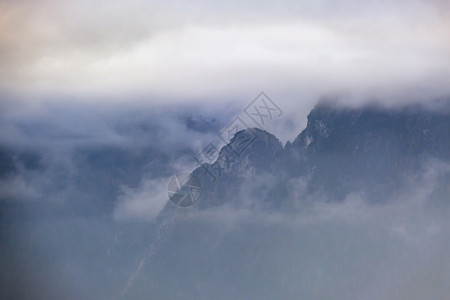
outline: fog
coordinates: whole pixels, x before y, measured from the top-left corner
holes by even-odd
[[[305,195],[305,188],[309,183],[307,177],[291,178],[286,195],[296,204],[294,210],[270,210],[257,205],[260,201],[254,192],[271,183],[271,174],[258,176],[250,186],[244,186],[232,203],[215,208],[178,210],[169,204],[166,192],[168,180],[173,174],[192,170],[196,165],[194,157],[239,110],[230,108],[227,114],[209,114],[211,110],[192,107],[182,110],[173,107],[101,108],[91,105],[49,106],[28,112],[9,110],[2,119],[2,145],[4,153],[2,164],[11,166],[1,175],[2,233],[1,260],[5,267],[2,276],[3,296],[30,298],[141,298],[146,297],[178,299],[219,298],[296,298],[300,295],[305,298],[420,299],[426,297],[444,300],[449,291],[445,283],[450,271],[449,259],[448,182],[450,167],[447,162],[431,159],[425,161],[420,173],[404,175],[405,186],[391,199],[380,204],[365,199],[364,191],[349,193],[343,202],[336,202],[318,192],[313,195]],[[165,205],[175,210],[168,224],[161,222]],[[209,201],[205,195],[199,201]]]
[[[0,1],[0,271],[0,299],[299,299],[447,299],[450,292],[449,186],[450,162],[430,155],[414,157],[419,167],[413,172],[402,172],[390,197],[369,198],[367,190],[352,190],[339,200],[321,187],[309,194],[308,189],[314,183],[308,174],[285,178],[274,173],[260,173],[228,189],[234,195],[216,207],[201,206],[211,200],[205,186],[199,204],[187,209],[178,209],[168,199],[167,186],[172,175],[191,172],[199,165],[195,158],[210,143],[225,146],[219,135],[239,116],[251,127],[255,126],[244,110],[263,90],[280,109],[280,114],[263,127],[288,146],[307,125],[307,116],[319,100],[331,103],[338,108],[380,107],[393,114],[409,106],[431,113],[448,114],[450,89],[450,5],[445,1],[325,1],[314,2],[285,0],[269,3],[251,0],[219,2],[199,0],[187,3],[180,1],[54,1]],[[280,180],[286,180],[280,193],[274,193]],[[445,153],[445,142],[438,150]],[[384,161],[393,162],[385,153]]]
[[[223,299],[233,297],[270,299],[274,297],[294,299],[299,297],[345,299],[351,297],[366,299],[422,299],[426,297],[445,299],[449,291],[446,282],[450,272],[448,232],[449,228],[447,194],[439,195],[438,182],[445,176],[449,177],[449,165],[434,162],[430,165],[427,172],[388,204],[382,205],[369,204],[358,194],[349,195],[343,203],[328,202],[324,199],[315,199],[300,210],[288,213],[261,211],[227,206],[201,211],[190,210],[178,211],[173,223],[158,236],[158,224],[151,221],[153,213],[142,207],[136,215],[127,215],[128,219],[107,218],[52,218],[34,222],[17,235],[11,244],[20,243],[20,247],[8,249],[20,253],[29,245],[34,251],[23,258],[15,257],[13,271],[20,272],[19,278],[25,282],[15,281],[11,288],[24,289],[35,296],[50,297],[54,295],[70,298],[108,298],[112,297],[137,298],[148,297],[178,299],[213,298]],[[148,192],[146,204],[152,207],[159,197]],[[127,281],[134,276],[130,289],[126,289]],[[135,273],[145,257],[143,268]]]

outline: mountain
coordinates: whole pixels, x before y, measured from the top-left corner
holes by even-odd
[[[192,172],[192,178],[197,178],[202,189],[202,197],[192,208],[179,210],[170,202],[159,216],[156,236],[140,264],[137,273],[126,292],[127,296],[138,299],[151,295],[156,298],[173,299],[354,299],[419,299],[425,294],[439,299],[449,291],[443,282],[430,286],[426,278],[448,278],[450,267],[447,263],[449,250],[448,225],[450,185],[450,115],[445,111],[433,111],[420,107],[408,107],[394,110],[377,107],[345,108],[321,102],[310,112],[306,128],[293,141],[284,145],[273,135],[261,129],[250,128],[237,132],[232,140],[221,149],[215,163],[201,165]],[[417,297],[410,293],[418,285]]]
[[[448,110],[434,110],[412,106],[394,109],[375,107],[349,108],[322,101],[310,112],[306,128],[293,140],[283,145],[274,135],[256,127],[237,132],[227,145],[220,150],[217,161],[199,166],[192,173],[201,185],[201,198],[193,207],[180,209],[169,202],[156,219],[142,219],[154,201],[166,201],[167,178],[177,170],[171,163],[181,157],[180,162],[190,161],[195,152],[190,141],[203,137],[205,142],[210,141],[210,134],[219,130],[216,121],[187,115],[175,129],[144,116],[114,126],[112,137],[121,136],[120,143],[75,143],[70,152],[65,150],[70,144],[65,134],[53,134],[54,125],[46,136],[57,137],[45,148],[23,147],[0,147],[0,174],[2,194],[0,204],[0,261],[5,267],[0,277],[0,298],[75,299],[323,299],[401,299],[422,298],[443,299],[450,293],[447,282],[450,266],[449,214],[450,176],[450,122]],[[129,219],[115,219],[112,212],[117,202],[128,200],[133,214]],[[26,126],[26,132],[36,127],[26,138],[45,136],[41,126]]]
[[[388,109],[374,106],[361,108],[344,108],[329,102],[320,102],[308,116],[307,126],[292,143],[288,142],[284,147],[275,136],[261,129],[250,128],[237,132],[229,144],[222,148],[217,160],[213,163],[200,166],[191,174],[200,180],[203,191],[202,198],[198,205],[201,209],[228,204],[244,207],[290,208],[302,199],[292,199],[288,192],[294,178],[300,178],[304,186],[302,195],[303,200],[314,195],[335,201],[342,200],[351,193],[359,193],[365,195],[369,201],[379,203],[387,202],[408,183],[411,176],[424,170],[426,164],[431,160],[450,161],[450,114],[446,111],[433,111],[422,107],[412,106],[395,109]],[[240,140],[249,145],[242,151],[236,151],[239,146]]]

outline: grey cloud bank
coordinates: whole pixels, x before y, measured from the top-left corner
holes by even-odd
[[[0,42],[2,53],[1,89],[10,94],[36,101],[41,98],[66,96],[98,102],[100,98],[127,101],[137,95],[146,97],[151,103],[165,99],[179,103],[195,99],[205,101],[220,101],[227,98],[250,99],[255,92],[263,89],[271,93],[275,98],[286,99],[284,105],[296,109],[295,98],[311,104],[323,94],[339,92],[354,94],[356,99],[380,98],[385,104],[394,101],[427,101],[449,95],[449,59],[448,5],[444,2],[401,1],[396,3],[371,1],[357,4],[352,1],[311,3],[286,1],[268,6],[251,1],[222,3],[199,2],[195,5],[182,2],[156,2],[137,1],[108,3],[104,2],[70,1],[63,4],[48,0],[39,4],[29,1],[11,2],[2,2],[4,14]]]

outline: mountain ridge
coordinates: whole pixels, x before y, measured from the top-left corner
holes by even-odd
[[[309,114],[306,128],[291,142],[287,142],[284,148],[275,135],[257,128],[248,128],[237,132],[231,141],[221,149],[218,159],[214,163],[201,165],[191,173],[200,179],[205,196],[199,203],[200,208],[209,207],[231,203],[240,205],[236,198],[251,197],[255,194],[268,194],[261,198],[288,197],[286,184],[294,178],[302,178],[308,181],[305,196],[320,193],[336,200],[342,200],[351,192],[363,193],[374,202],[385,202],[403,184],[407,177],[420,171],[428,159],[435,159],[445,161],[450,161],[450,114],[446,111],[432,111],[422,107],[411,106],[393,110],[372,106],[360,108],[340,107],[332,103],[321,101]],[[238,156],[233,149],[237,139],[241,136],[254,136],[255,140]],[[257,205],[270,203],[270,207],[279,207],[284,201],[277,199],[260,199]],[[267,177],[262,186],[264,193],[250,191],[260,177]],[[223,163],[225,155],[233,157],[233,161],[227,160],[229,165]]]

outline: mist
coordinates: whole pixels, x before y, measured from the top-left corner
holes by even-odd
[[[0,1],[0,277],[0,298],[11,299],[398,299],[447,299],[450,292],[449,188],[450,184],[449,137],[450,89],[450,5],[444,1],[321,1],[315,2],[283,0],[272,4],[251,0],[222,2],[206,1],[57,1]],[[199,179],[201,195],[195,206],[180,208],[171,201],[168,184],[180,172]],[[245,137],[260,136],[242,153],[235,153],[232,143],[238,143],[238,131]],[[205,162],[197,160],[211,144],[215,149],[214,157]],[[233,155],[230,169],[223,164],[223,154]],[[207,171],[215,165],[220,176],[210,178]],[[273,108],[257,103],[262,94]],[[233,133],[237,120],[241,127]],[[257,115],[247,110],[256,107]]]
[[[142,298],[152,294],[155,298],[185,299],[210,298],[227,299],[237,297],[270,299],[276,296],[291,299],[301,295],[307,298],[419,299],[424,297],[443,298],[449,293],[445,283],[450,270],[448,262],[448,181],[450,170],[449,162],[433,159],[424,160],[419,173],[404,175],[402,188],[390,199],[368,200],[363,191],[351,192],[339,203],[319,190],[312,194],[305,193],[311,178],[301,176],[289,179],[285,194],[294,209],[273,210],[263,205],[263,199],[275,178],[270,174],[260,174],[241,188],[236,199],[230,199],[230,204],[204,209],[195,208],[179,211],[168,202],[167,185],[170,176],[181,171],[191,171],[197,166],[193,157],[228,123],[224,115],[205,117],[206,113],[191,107],[191,113],[173,108],[145,109],[101,108],[73,105],[67,107],[56,105],[26,113],[22,111],[7,114],[2,120],[2,148],[11,168],[2,174],[2,259],[8,271],[3,273],[4,295],[31,298]],[[171,225],[165,229],[159,221],[168,207],[176,210]],[[174,276],[185,280],[174,281]],[[204,195],[200,201],[209,201]]]

